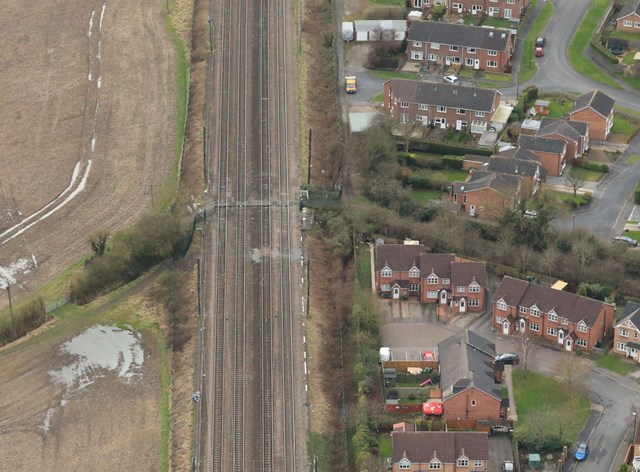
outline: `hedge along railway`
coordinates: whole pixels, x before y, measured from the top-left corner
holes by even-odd
[[[295,472],[307,469],[303,416],[296,411],[304,404],[299,343],[301,331],[300,307],[293,302],[292,291],[299,251],[294,250],[295,236],[299,230],[298,200],[289,180],[290,168],[297,165],[294,145],[288,138],[293,118],[289,112],[296,94],[295,88],[290,89],[292,50],[290,15],[286,15],[291,0],[261,0],[259,8],[245,0],[220,0],[212,11],[213,61],[209,108],[205,149],[212,156],[205,156],[212,201],[206,206],[213,209],[205,230],[207,243],[205,305],[201,409],[201,437],[196,438],[194,463],[197,470],[232,471],[254,470]]]

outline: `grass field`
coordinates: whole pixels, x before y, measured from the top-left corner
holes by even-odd
[[[582,54],[590,40],[609,2],[609,0],[594,0],[586,13],[575,34],[569,46],[568,53],[569,61],[575,70],[583,75],[603,84],[619,89],[622,87],[599,67]]]
[[[371,74],[377,77],[385,80],[397,78],[415,80],[419,79],[419,75],[417,73],[398,71],[392,71],[372,70]]]
[[[625,376],[635,369],[635,365],[630,362],[625,361],[618,357],[611,354],[605,354],[598,359],[598,363],[600,366],[605,368],[622,376]]]
[[[580,167],[572,166],[570,172],[570,176],[578,178],[583,179],[590,182],[596,182],[600,180],[605,173],[589,169],[582,168]]]

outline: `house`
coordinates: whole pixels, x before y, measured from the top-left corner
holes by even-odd
[[[488,162],[491,156],[488,156],[468,153],[463,156],[463,170],[480,170],[484,164]]]
[[[583,157],[585,152],[589,147],[589,127],[587,123],[562,119],[556,119],[544,117],[541,121],[536,136],[563,140],[567,146],[567,161],[572,164],[579,163]]]
[[[632,412],[632,416],[634,417],[634,426],[633,437],[630,445],[629,445],[625,459],[625,464],[630,466],[629,472],[640,472],[640,423],[637,419],[638,412]]]
[[[410,0],[409,5],[413,8],[419,8],[429,10],[432,6],[440,4],[446,4],[448,12],[454,14],[462,14],[481,15],[485,12],[490,17],[510,19],[512,21],[516,22],[520,21],[529,3],[529,0]]]
[[[523,178],[518,175],[489,172],[481,170],[471,172],[465,182],[452,182],[449,200],[459,205],[459,211],[471,216],[490,217],[496,217],[506,208],[513,209],[516,204],[523,189]]]
[[[407,30],[407,23],[403,20],[354,20],[355,41],[401,41],[406,38]]]
[[[543,173],[540,165],[538,161],[533,159],[521,159],[513,157],[494,155],[483,165],[482,170],[489,172],[522,176],[522,191],[519,196],[528,198],[534,195],[538,191],[546,173]]]
[[[479,421],[495,424],[507,416],[507,406],[503,403],[500,385],[494,381],[494,361],[496,353],[495,345],[476,333],[469,330],[465,330],[438,343],[438,349],[440,364],[442,399],[445,419],[450,428],[476,429]]]
[[[562,345],[565,350],[572,351],[579,349],[589,352],[595,347],[599,347],[613,326],[614,308],[611,304],[507,276],[505,276],[493,297],[493,326],[506,335],[520,334],[541,337]]]
[[[620,11],[616,19],[616,29],[622,31],[634,33],[640,33],[640,0],[627,0],[626,4]]]
[[[620,321],[614,326],[614,339],[612,353],[619,356],[633,359],[637,362],[640,362],[640,303],[632,302],[627,302]]]
[[[375,246],[375,269],[376,291],[384,297],[395,299],[414,297],[422,303],[436,303],[449,306],[455,313],[482,312],[485,305],[487,276],[485,263],[466,260],[451,254],[429,254],[422,245],[385,244]]]
[[[500,104],[500,92],[493,90],[445,84],[426,83],[403,79],[389,79],[384,84],[384,106],[395,122],[408,123],[416,122],[424,126],[431,126],[441,128],[454,128],[458,130],[468,129],[473,133],[482,133],[488,129],[493,116]]]
[[[589,123],[589,131],[590,139],[606,141],[613,125],[613,118],[615,101],[604,93],[596,89],[596,90],[582,95],[577,98],[572,109],[569,113],[569,121],[577,121]]]
[[[564,140],[547,137],[524,135],[520,134],[517,145],[529,151],[536,156],[537,160],[549,175],[554,176],[561,176],[567,164],[567,145]]]
[[[511,30],[429,21],[413,21],[409,30],[407,48],[409,61],[421,64],[463,65],[478,70],[485,70],[491,72],[510,72],[515,40]]]
[[[417,432],[392,432],[392,471],[438,471],[449,472],[476,471],[480,472],[488,470],[489,453],[488,438],[486,433],[480,432],[446,431],[421,431]]]

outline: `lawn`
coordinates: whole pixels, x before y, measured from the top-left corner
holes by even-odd
[[[448,182],[459,181],[465,181],[469,173],[465,170],[459,169],[445,169],[437,170],[425,169],[421,169],[415,172],[418,175],[425,176],[434,181],[444,181]]]
[[[628,119],[619,115],[614,115],[612,128],[610,132],[615,133],[626,134],[631,136],[635,133],[637,129],[631,120]]]
[[[640,231],[627,231],[623,233],[623,235],[636,240],[640,240]]]
[[[378,103],[384,101],[384,92],[382,92],[376,95],[372,98],[372,102]]]
[[[580,190],[579,189],[578,194],[575,198],[572,192],[570,193],[561,192],[553,190],[547,189],[544,190],[545,196],[549,197],[555,204],[559,206],[570,207],[577,207],[585,205],[589,203],[590,199],[589,197],[586,197],[580,194]]]
[[[358,248],[357,257],[357,277],[360,287],[366,290],[369,290],[371,286],[371,261],[369,249],[368,245],[363,245]]]
[[[472,15],[468,15],[464,20],[464,25],[476,25],[489,26],[497,28],[505,28],[510,29],[517,28],[517,24],[515,24],[506,19],[497,18],[489,17],[485,17],[482,22],[478,23],[481,17]]]
[[[585,423],[590,413],[590,403],[586,396],[576,388],[548,377],[520,369],[514,369],[513,374],[513,383],[518,421],[516,425],[516,434],[520,439],[528,432],[543,429],[545,437],[550,436],[559,436],[562,443],[568,444],[573,442]]]
[[[425,203],[429,201],[437,200],[444,195],[441,191],[433,190],[416,189],[410,191],[410,199],[416,203],[421,204]]]
[[[627,65],[631,65],[635,63],[634,57],[636,52],[637,51],[633,51],[626,53],[623,59],[623,64]]]
[[[625,376],[635,369],[634,365],[618,357],[611,354],[605,354],[598,359],[598,363],[600,366],[605,368],[622,376]],[[629,233],[625,233],[626,236]]]
[[[638,39],[638,35],[639,34],[626,31],[615,30],[610,33],[609,37],[625,39],[633,40],[637,40]]]
[[[603,84],[619,89],[621,89],[620,85],[599,67],[586,57],[582,55],[589,42],[598,24],[610,0],[594,0],[586,13],[575,34],[569,46],[568,53],[569,61],[575,70],[583,75]]]
[[[489,80],[499,82],[508,82],[512,80],[512,76],[509,74],[503,74],[491,73],[483,72],[481,77],[485,80]]]
[[[371,74],[379,78],[387,80],[396,78],[416,80],[420,78],[417,73],[398,71],[374,70],[370,70]]]
[[[524,45],[523,54],[519,68],[519,83],[524,83],[532,79],[537,71],[537,66],[533,52],[536,37],[542,36],[544,30],[553,14],[554,8],[552,2],[545,2],[542,7],[540,14],[536,19],[531,28],[528,34],[524,39]],[[533,11],[535,7],[535,2],[531,2],[530,11]]]
[[[597,182],[601,179],[605,172],[601,172],[589,169],[582,168],[580,167],[572,166],[569,175],[573,177],[582,179],[586,181],[593,182]]]
[[[627,160],[626,162],[628,165],[632,165],[640,161],[640,155],[636,154],[632,154]]]
[[[560,118],[568,114],[573,106],[574,101],[559,97],[549,98],[539,97],[541,99],[549,101],[550,112],[548,116],[551,118]]]
[[[380,457],[392,457],[392,439],[390,433],[383,433],[378,436],[379,444],[379,451]]]

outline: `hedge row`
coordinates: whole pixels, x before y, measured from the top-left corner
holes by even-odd
[[[416,168],[426,168],[435,170],[446,169],[462,169],[464,161],[460,157],[455,155],[433,156],[427,156],[419,155],[403,152],[399,152],[398,157],[407,167]]]
[[[609,165],[586,161],[582,163],[580,167],[589,170],[606,173],[610,171],[608,166]]]
[[[634,193],[634,201],[636,204],[640,204],[640,181],[636,186]]]
[[[14,309],[14,313],[3,317],[0,321],[0,346],[7,344],[23,336],[32,331],[46,322],[48,318],[45,312],[44,301],[40,298],[30,302],[18,309]]]
[[[409,150],[412,151],[447,155],[462,156],[469,153],[488,156],[492,155],[492,150],[490,149],[479,148],[457,145],[438,142],[422,141],[412,140],[409,145]],[[405,143],[398,143],[403,147]]]
[[[597,40],[593,39],[590,43],[591,49],[600,55],[603,59],[612,64],[618,64],[618,58],[614,55]]]

